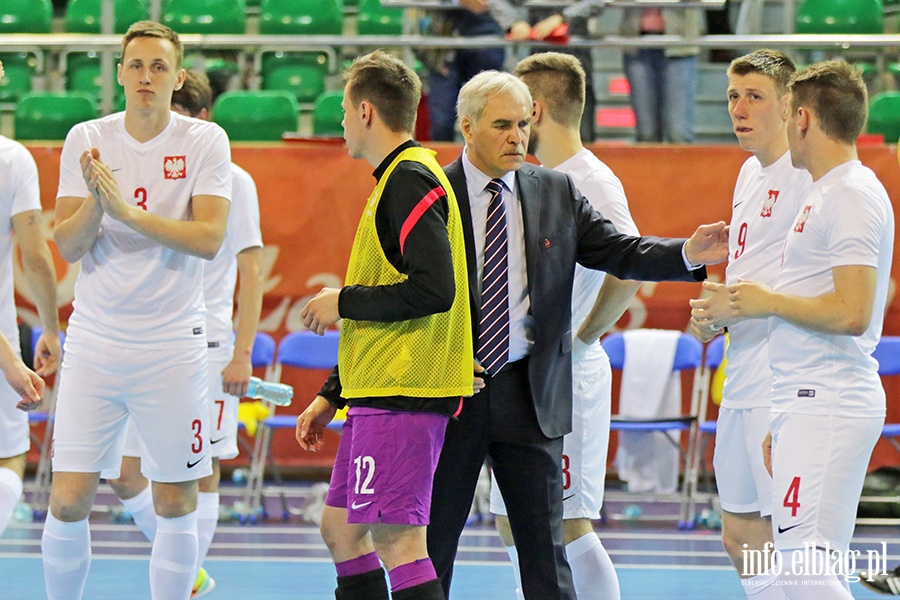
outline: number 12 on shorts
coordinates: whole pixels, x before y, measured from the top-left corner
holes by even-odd
[[[799,495],[801,478],[799,477],[794,477],[786,492],[783,502],[783,507],[791,509],[791,516],[796,518],[798,510],[800,507]]]
[[[356,468],[356,482],[354,491],[357,495],[364,494],[374,494],[375,490],[370,486],[375,473],[375,461],[373,456],[359,456],[354,459],[354,463]]]

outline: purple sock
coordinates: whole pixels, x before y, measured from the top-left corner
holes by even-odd
[[[389,571],[389,575],[392,591],[397,591],[418,585],[438,578],[436,572],[430,559],[426,557],[413,562],[401,565]]]
[[[357,575],[376,570],[381,569],[381,564],[375,552],[372,552],[353,559],[335,564],[338,577],[343,577]]]

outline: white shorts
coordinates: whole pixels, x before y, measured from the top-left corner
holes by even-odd
[[[717,486],[722,508],[727,512],[738,514],[759,512],[761,516],[771,515],[772,489],[772,480],[766,469],[763,461],[762,444],[769,430],[770,420],[770,411],[768,407],[742,409],[719,408],[715,443],[714,464]]]
[[[238,456],[237,431],[239,398],[226,394],[222,390],[222,378],[221,373],[230,361],[213,361],[209,362],[208,379],[210,437],[210,457],[221,459],[230,459]],[[142,457],[144,452],[139,435],[130,417],[126,426],[125,440],[122,453],[122,457]],[[107,479],[114,479],[120,477],[120,468],[104,469],[100,477]]]
[[[22,399],[0,376],[0,459],[15,457],[27,452],[30,447],[30,432],[27,413],[16,408],[16,404]]]
[[[220,459],[231,459],[237,457],[239,453],[238,444],[238,411],[240,399],[223,391],[222,371],[230,363],[230,359],[219,360],[211,358],[209,363],[208,382],[208,391],[210,414],[210,434],[211,456]]]
[[[563,462],[562,467],[564,489],[563,494],[563,519],[587,518],[599,519],[603,498],[610,430],[611,406],[611,371],[607,355],[601,351],[590,350],[583,358],[573,363],[573,431],[564,436]],[[506,515],[507,511],[498,486],[492,484],[490,509],[493,514]]]
[[[212,474],[209,445],[207,382],[207,348],[163,350],[98,346],[87,347],[74,341],[70,335],[67,344],[60,375],[53,447],[53,471],[94,473],[119,467],[121,460],[128,417],[132,418],[141,442],[142,473],[152,481],[167,483],[195,480]]]
[[[773,475],[772,520],[775,548],[780,551],[803,549],[806,542],[822,548],[827,541],[832,549],[847,553],[854,529],[857,508],[872,451],[881,433],[884,418],[859,418],[772,413],[771,423],[773,442]]]

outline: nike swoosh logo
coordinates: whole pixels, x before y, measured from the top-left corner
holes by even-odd
[[[215,440],[210,440],[211,445],[212,444],[216,444],[226,439],[228,439],[223,437]]]
[[[199,464],[203,459],[204,458],[200,458],[193,462],[188,461],[187,464],[187,468],[190,469]]]
[[[113,169],[110,169],[111,172],[116,172],[121,170],[123,168],[117,168]]]
[[[743,203],[743,200],[733,205],[733,209],[738,207],[739,206]]]
[[[802,524],[798,524],[785,528],[783,528],[779,525],[777,528],[778,534],[782,534],[788,531],[801,525]]]
[[[564,502],[574,497],[575,495],[574,493],[568,496],[564,497],[563,497],[562,501]]]
[[[371,504],[373,502],[371,501],[366,502],[359,504],[358,504],[354,501],[351,505],[351,509],[356,510],[358,510],[367,506]]]

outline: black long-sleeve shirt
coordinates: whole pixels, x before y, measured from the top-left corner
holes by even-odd
[[[388,262],[408,278],[404,281],[393,285],[373,286],[350,285],[343,288],[339,296],[339,313],[342,318],[383,322],[403,321],[448,311],[455,297],[455,281],[447,228],[449,208],[446,193],[435,175],[423,164],[413,161],[403,161],[395,167],[386,183],[375,214],[375,224],[381,247]],[[399,410],[438,412],[451,415],[458,406],[459,398],[416,398],[400,396],[353,399],[350,404]],[[340,395],[342,390],[338,370],[336,366],[318,393],[341,408],[347,403]],[[388,167],[402,151],[419,145],[411,140],[401,145],[388,155],[374,171],[373,175],[379,182]],[[422,202],[437,188],[439,197],[422,211]]]

